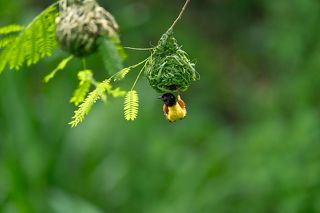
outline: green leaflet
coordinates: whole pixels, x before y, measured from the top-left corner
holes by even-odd
[[[70,56],[62,60],[56,68],[50,73],[44,77],[44,82],[47,83],[53,78],[54,78],[55,74],[60,70],[63,70],[69,62],[73,57],[74,56]]]
[[[80,80],[78,88],[75,91],[71,99],[70,100],[71,103],[74,103],[75,106],[78,106],[85,98],[90,89],[92,78],[93,74],[91,70],[90,70],[79,71],[78,76],[79,80]]]
[[[126,95],[126,91],[121,90],[121,89],[122,88],[118,87],[114,89],[113,90],[111,84],[109,89],[108,87],[107,93],[108,91],[108,94],[115,98],[120,97],[122,97]]]
[[[29,66],[38,62],[40,59],[51,55],[57,44],[55,37],[55,19],[58,13],[57,11],[56,4],[50,6],[39,15],[25,28],[23,30],[17,26],[13,27],[2,28],[3,33],[7,33],[16,32],[19,30],[22,30],[16,39],[12,40],[9,45],[6,45],[4,49],[0,53],[0,74],[8,64],[10,69],[18,69],[25,63]]]
[[[0,40],[0,49],[4,48],[10,44],[10,43],[14,42],[14,41],[17,37],[17,35],[11,34],[9,35],[4,36],[6,37],[1,37]]]
[[[96,83],[92,76],[88,72],[88,70],[79,73],[79,78],[83,79],[83,84],[88,81],[91,81],[91,83],[96,85],[96,87],[93,91],[89,93],[82,103],[80,104],[78,109],[74,112],[74,117],[73,115],[72,120],[69,124],[73,127],[77,126],[77,125],[83,121],[84,117],[88,114],[91,109],[93,105],[97,100],[102,99],[105,103],[107,99],[107,95],[109,95],[115,98],[119,97],[123,97],[126,93],[127,92],[123,91],[118,87],[116,89],[112,89],[112,85],[110,84],[111,78],[108,79],[100,83]],[[84,96],[84,92],[86,95],[87,93],[86,88],[82,88],[81,91],[79,90],[79,94],[84,91],[83,95],[81,93],[81,98],[85,97]],[[79,101],[78,99],[74,98],[74,100],[78,100]]]
[[[78,109],[74,112],[74,116],[71,118],[73,119],[69,124],[73,127],[77,126],[77,125],[83,121],[84,117],[88,114],[92,107],[94,103],[98,100],[102,98],[105,92],[109,86],[110,80],[106,80],[97,85],[96,89],[89,93],[85,100],[81,103]]]
[[[0,28],[0,35],[5,35],[18,32],[22,31],[24,28],[24,27],[19,25],[13,24],[12,25],[8,25]]]
[[[114,81],[118,81],[121,80],[126,77],[126,75],[130,72],[131,68],[129,67],[125,68],[124,68],[117,73],[116,74],[114,78]]]
[[[138,110],[138,105],[139,107],[138,100],[138,95],[136,91],[134,90],[132,90],[128,92],[125,98],[124,105],[124,116],[126,120],[131,121],[135,120],[137,118]]]

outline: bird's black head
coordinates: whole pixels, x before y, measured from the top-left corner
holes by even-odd
[[[166,93],[164,94],[159,98],[162,99],[164,103],[168,106],[172,106],[176,104],[176,97],[171,93]]]

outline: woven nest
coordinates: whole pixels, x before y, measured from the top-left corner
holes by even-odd
[[[150,58],[147,63],[145,70],[145,74],[148,80],[150,85],[157,91],[163,93],[167,92],[186,91],[192,82],[199,79],[199,74],[195,70],[195,64],[191,62],[186,52],[181,49],[176,40],[173,36],[173,32],[169,31],[162,36],[158,44],[154,50]]]
[[[95,52],[97,48],[97,40],[99,36],[105,35],[110,37],[117,38],[118,36],[117,34],[118,26],[114,18],[110,13],[100,6],[98,4],[95,0],[61,0],[59,4],[60,15],[57,17],[56,22],[57,23],[56,34],[57,39],[63,49],[77,56],[81,57],[86,56],[90,54]]]

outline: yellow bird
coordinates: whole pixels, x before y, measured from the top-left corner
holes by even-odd
[[[185,117],[187,113],[184,101],[181,98],[179,94],[177,97],[171,93],[165,93],[159,98],[162,99],[164,103],[163,108],[164,114],[169,122],[174,122],[177,120],[181,120]]]

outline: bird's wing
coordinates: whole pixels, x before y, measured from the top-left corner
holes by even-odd
[[[166,114],[168,114],[169,110],[167,105],[165,103],[163,106],[163,112]]]
[[[179,106],[183,109],[185,109],[185,104],[183,100],[179,98],[178,97],[178,102]]]

